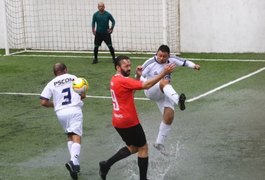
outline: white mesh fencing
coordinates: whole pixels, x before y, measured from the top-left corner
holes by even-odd
[[[97,1],[91,0],[5,0],[6,22],[8,45],[9,49],[24,49],[47,50],[87,50],[93,50],[94,44],[94,36],[91,30],[91,23],[93,14],[97,11]],[[134,0],[130,1],[118,0],[104,0],[106,10],[112,14],[116,22],[112,37],[113,45],[116,51],[143,51],[152,52],[156,51],[159,45],[166,43],[170,46],[172,52],[180,52],[179,27],[179,0]],[[103,43],[101,49],[106,50],[107,46]]]

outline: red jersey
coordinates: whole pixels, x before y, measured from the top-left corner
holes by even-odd
[[[136,110],[135,104],[134,101],[134,90],[138,90],[142,89],[142,82],[128,77],[125,77],[119,74],[117,74],[112,77],[110,85],[110,89],[113,103],[112,120],[112,123],[114,127],[121,128],[126,128],[134,126],[140,123],[139,120]]]

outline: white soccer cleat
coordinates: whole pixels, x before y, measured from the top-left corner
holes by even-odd
[[[155,143],[153,144],[154,148],[155,148],[162,154],[166,156],[168,156],[168,153],[167,153],[164,145],[162,144]]]

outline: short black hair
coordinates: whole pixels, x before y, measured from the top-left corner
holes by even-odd
[[[168,52],[166,53],[170,54],[170,48],[166,45],[161,45],[158,49],[157,51]]]
[[[54,74],[54,75],[58,76],[57,75],[62,73],[63,71],[67,69],[66,65],[63,63],[59,63],[61,62],[54,64],[53,68]]]
[[[117,70],[116,66],[121,66],[121,61],[125,59],[127,60],[131,59],[127,56],[121,55],[119,56],[117,56],[114,61],[114,66],[116,71]]]

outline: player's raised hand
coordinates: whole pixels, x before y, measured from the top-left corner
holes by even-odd
[[[110,35],[113,31],[113,30],[114,29],[110,28],[107,30]]]
[[[166,73],[170,73],[174,71],[173,70],[176,68],[176,64],[172,63],[165,65],[164,70]]]
[[[93,35],[96,35],[96,31],[94,27],[92,30]]]
[[[142,65],[141,67],[140,65],[136,67],[135,73],[137,76],[141,76],[142,74],[142,69],[143,71]]]

